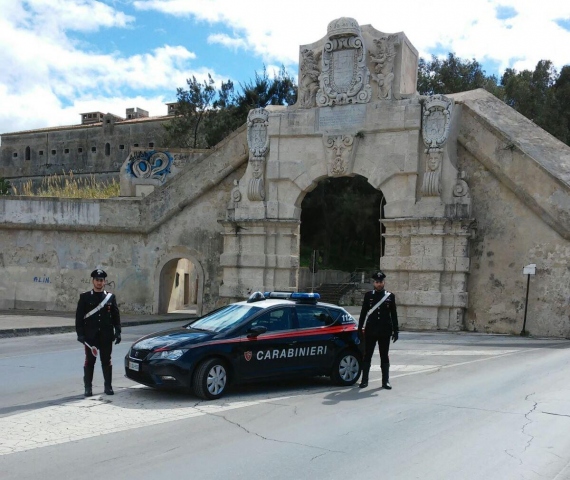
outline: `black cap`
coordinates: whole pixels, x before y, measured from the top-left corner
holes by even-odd
[[[103,270],[101,269],[97,269],[91,272],[91,277],[94,278],[105,278],[107,277],[107,273]]]
[[[376,271],[378,272],[373,273],[371,277],[373,280],[378,281],[383,281],[386,277],[386,275],[381,271]]]

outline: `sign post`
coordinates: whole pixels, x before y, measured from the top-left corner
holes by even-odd
[[[529,264],[523,268],[523,275],[526,274],[527,276],[527,285],[525,301],[525,305],[523,325],[522,330],[520,334],[522,336],[527,336],[530,334],[526,330],[526,325],[527,311],[529,291],[530,279],[531,275],[536,275],[536,264]]]
[[[319,255],[318,250],[313,250],[311,258],[311,262],[310,269],[312,273],[312,280],[311,293],[315,292],[314,291],[314,286],[315,274],[318,270],[318,259]]]

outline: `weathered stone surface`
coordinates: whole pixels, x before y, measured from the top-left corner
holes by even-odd
[[[192,293],[201,310],[246,297],[252,290],[296,290],[299,286],[300,217],[303,199],[323,178],[362,175],[386,200],[383,219],[385,250],[378,267],[387,272],[387,288],[396,295],[402,329],[465,330],[518,334],[522,327],[526,281],[521,267],[536,262],[537,274],[532,278],[526,329],[535,335],[570,336],[570,149],[483,90],[423,99],[415,93],[417,53],[402,34],[384,34],[350,19],[336,19],[324,39],[301,47],[300,100],[295,106],[255,110],[247,124],[209,153],[187,166],[142,199],[80,200],[23,198],[0,199],[0,266],[7,275],[0,275],[0,308],[74,309],[79,291],[89,286],[88,273],[97,264],[105,267],[124,311],[154,312],[178,305],[184,295],[178,279],[196,286]],[[319,80],[313,69],[321,71],[325,47],[327,75]],[[336,60],[353,65],[356,76],[338,67]]]

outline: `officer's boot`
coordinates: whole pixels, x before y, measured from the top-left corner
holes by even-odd
[[[381,365],[382,377],[382,387],[386,389],[392,389],[392,387],[389,382],[389,370],[390,364],[388,363],[382,363]]]
[[[84,396],[87,397],[91,397],[92,395],[92,382],[94,371],[94,365],[87,365],[89,366],[84,366],[84,389],[85,387]]]
[[[114,392],[112,388],[112,365],[108,365],[106,366],[102,366],[104,381],[104,393],[108,395],[114,395]]]
[[[370,363],[364,363],[363,365],[361,382],[359,386],[359,388],[365,388],[368,386]]]

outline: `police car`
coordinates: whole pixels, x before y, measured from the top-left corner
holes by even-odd
[[[352,386],[360,376],[362,359],[356,321],[343,307],[318,302],[318,293],[256,292],[246,301],[231,304],[216,310],[183,327],[160,332],[143,337],[134,343],[125,357],[126,376],[139,383],[156,388],[178,388],[191,389],[197,397],[214,400],[222,396],[230,384],[286,377],[328,375],[336,385]]]

